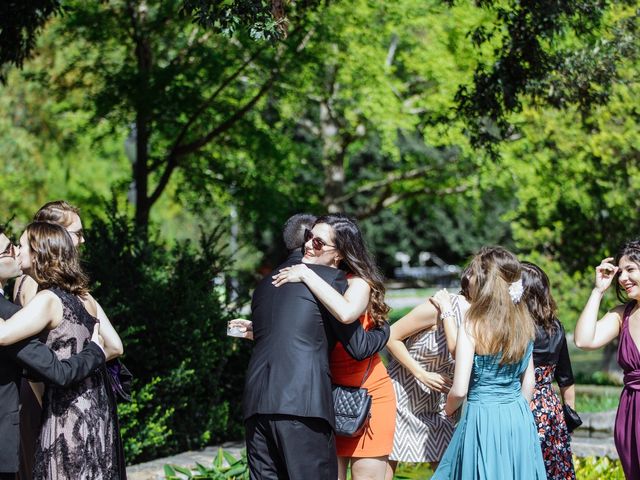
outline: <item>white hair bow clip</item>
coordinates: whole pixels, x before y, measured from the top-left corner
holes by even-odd
[[[524,291],[523,286],[522,279],[518,279],[517,281],[510,283],[508,289],[510,297],[514,304],[518,304],[522,297]]]

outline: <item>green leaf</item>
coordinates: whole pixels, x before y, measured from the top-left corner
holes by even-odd
[[[224,458],[230,466],[233,465],[239,461],[238,459],[237,459],[227,451],[222,451]]]
[[[187,478],[191,478],[194,476],[193,475],[192,471],[188,468],[177,465],[174,465],[175,470],[179,471],[178,472],[183,474],[187,476]]]

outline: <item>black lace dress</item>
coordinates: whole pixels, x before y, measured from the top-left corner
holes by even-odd
[[[99,479],[122,480],[118,456],[119,436],[115,409],[108,395],[104,372],[100,370],[82,382],[67,388],[47,387],[43,401],[42,426],[37,444],[33,480],[51,479],[56,480],[64,479],[83,480]],[[45,342],[62,360],[80,351],[90,340],[93,328],[97,319],[90,315],[76,296],[56,288],[50,290],[61,299],[63,307],[63,319],[59,326],[47,332]]]

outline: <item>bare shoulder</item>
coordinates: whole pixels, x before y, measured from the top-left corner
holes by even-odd
[[[44,310],[55,317],[62,317],[63,305],[61,299],[56,294],[49,290],[42,290],[36,294],[34,298],[24,308]]]
[[[38,292],[35,296],[33,300],[34,302],[47,303],[62,303],[59,297],[53,292],[50,290],[46,289]]]

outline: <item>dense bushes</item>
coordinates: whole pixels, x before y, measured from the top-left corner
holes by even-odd
[[[226,336],[226,323],[235,313],[226,306],[228,294],[224,286],[215,286],[229,268],[230,260],[221,241],[223,229],[219,226],[202,233],[199,246],[186,242],[170,248],[152,236],[149,241],[142,241],[129,219],[112,209],[106,220],[93,220],[82,257],[94,282],[93,292],[122,336],[125,347],[124,362],[135,376],[135,391],[132,403],[120,406],[122,430],[128,462],[137,462],[178,451],[201,447],[216,441],[241,436],[239,408],[249,349],[237,348],[237,341]]]

